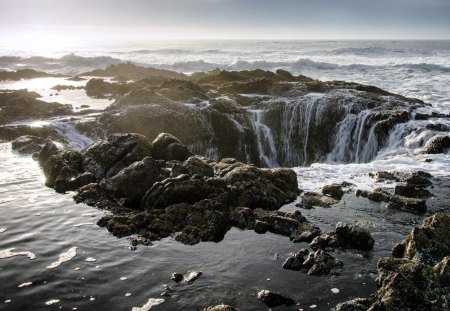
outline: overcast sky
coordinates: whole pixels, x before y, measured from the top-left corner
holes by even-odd
[[[307,39],[450,39],[450,0],[125,0],[0,0],[0,30],[2,39],[36,37],[67,38],[139,39],[208,38]]]

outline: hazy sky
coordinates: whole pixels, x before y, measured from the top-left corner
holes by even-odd
[[[0,32],[3,40],[25,41],[44,37],[49,40],[116,39],[127,39],[224,38],[285,39],[289,38],[312,39],[450,39],[450,0],[125,0],[0,0]]]

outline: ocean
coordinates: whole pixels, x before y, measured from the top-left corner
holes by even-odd
[[[203,271],[203,275],[194,284],[176,287],[176,294],[162,303],[156,310],[201,310],[211,304],[227,303],[248,311],[261,307],[255,297],[258,290],[267,288],[294,298],[299,304],[294,309],[332,310],[337,302],[358,296],[366,297],[375,291],[376,259],[389,254],[393,243],[399,241],[422,218],[414,215],[388,213],[374,203],[356,200],[326,210],[318,209],[302,212],[307,218],[318,222],[324,232],[340,220],[368,223],[377,242],[374,252],[365,257],[349,252],[337,252],[338,257],[347,263],[340,276],[314,277],[284,270],[280,267],[286,257],[301,248],[284,237],[272,234],[259,235],[252,231],[230,230],[222,242],[187,246],[167,238],[131,252],[127,238],[116,238],[94,223],[104,212],[72,201],[72,194],[61,195],[44,186],[44,177],[37,163],[29,158],[13,153],[9,142],[0,142],[0,310],[52,310],[130,310],[144,305],[150,298],[159,299],[165,283],[171,285],[171,272]],[[416,112],[450,114],[450,41],[224,41],[93,43],[87,46],[48,51],[31,47],[25,51],[0,45],[0,70],[15,70],[29,68],[41,71],[74,75],[113,64],[130,62],[143,66],[167,69],[189,74],[218,68],[224,70],[283,69],[319,80],[340,80],[371,85],[408,97],[418,98],[431,105]],[[361,189],[371,189],[378,186],[368,174],[379,171],[398,170],[406,172],[424,170],[439,178],[448,178],[450,174],[450,154],[425,155],[420,152],[435,133],[424,130],[428,123],[440,123],[450,127],[450,118],[438,117],[429,120],[414,120],[399,125],[391,132],[386,146],[360,161],[344,162],[338,160],[339,148],[322,161],[294,168],[298,175],[299,187],[306,191],[317,191],[325,183],[350,181]],[[87,104],[96,109],[105,109],[112,102],[105,99],[90,99],[82,90],[62,91],[57,94],[49,88],[57,84],[82,86],[84,82],[69,82],[63,78],[41,78],[29,80],[0,82],[0,89],[26,89],[39,92],[45,101],[55,101],[77,107]],[[60,119],[45,120],[24,120],[21,124],[36,126],[50,124],[71,141],[71,147],[80,150],[94,140],[81,134]],[[48,269],[50,264],[76,246],[75,255],[56,269]],[[274,157],[266,154],[267,164],[276,164]],[[344,132],[336,144],[346,144]],[[296,210],[293,203],[282,210]],[[431,199],[430,206],[442,204]],[[11,252],[31,252],[11,256]]]

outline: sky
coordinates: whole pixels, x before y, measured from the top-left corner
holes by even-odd
[[[0,0],[0,36],[3,41],[25,45],[29,44],[74,42],[78,40],[129,40],[200,39],[445,39],[450,39],[450,0]]]

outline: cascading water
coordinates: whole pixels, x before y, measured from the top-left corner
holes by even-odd
[[[256,135],[259,155],[261,164],[262,164],[268,167],[275,167],[279,166],[277,158],[278,158],[274,138],[271,129],[266,125],[262,122],[263,110],[247,110],[249,111],[254,130]]]

